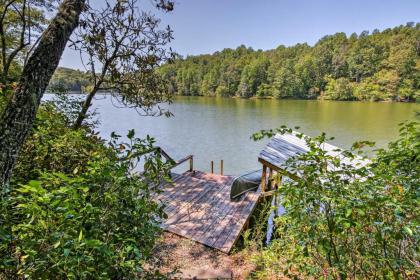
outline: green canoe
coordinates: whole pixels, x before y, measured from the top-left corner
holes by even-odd
[[[249,191],[254,191],[259,187],[261,180],[262,170],[257,170],[245,174],[238,177],[233,180],[235,181],[232,182],[230,194],[230,199],[234,199]]]

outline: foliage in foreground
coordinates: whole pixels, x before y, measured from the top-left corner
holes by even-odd
[[[287,212],[276,220],[276,239],[262,253],[256,260],[261,269],[255,276],[259,278],[273,277],[284,274],[289,276],[302,277],[302,275],[325,279],[415,279],[420,277],[419,264],[419,230],[420,166],[419,162],[420,146],[420,132],[418,123],[409,123],[401,127],[399,140],[390,143],[388,149],[380,149],[367,165],[352,166],[347,163],[355,158],[355,154],[365,143],[356,143],[351,151],[339,151],[340,156],[332,156],[320,148],[327,139],[325,135],[312,139],[302,135],[310,148],[310,152],[287,161],[285,168],[294,174],[298,170],[302,175],[299,179],[285,183],[278,191],[280,202]],[[259,138],[272,135],[274,131],[264,131],[253,136]],[[279,132],[291,132],[291,129],[280,129]]]
[[[66,117],[47,104],[40,112],[34,129],[19,160],[17,171],[9,188],[1,192],[0,217],[0,279],[65,279],[113,279],[146,277],[147,273],[142,270],[143,263],[149,256],[156,237],[160,231],[157,223],[163,214],[162,208],[151,199],[152,193],[156,191],[156,186],[167,175],[167,165],[160,161],[158,154],[151,154],[145,157],[143,176],[133,171],[139,159],[136,153],[151,150],[155,140],[148,138],[143,140],[135,138],[134,131],[130,131],[127,142],[120,142],[119,136],[114,135],[108,146],[87,128],[73,130],[66,126]]]
[[[69,102],[75,106],[76,102],[66,97],[62,100],[57,98],[54,102],[45,102],[40,108],[37,114],[31,133],[22,148],[16,165],[14,171],[13,180],[20,183],[39,178],[43,172],[61,172],[67,174],[71,174],[76,168],[79,173],[83,173],[92,159],[96,157],[115,157],[115,151],[110,150],[104,145],[104,141],[97,136],[95,132],[87,128],[83,129],[75,130],[70,127],[73,119],[72,112],[68,110],[66,114],[61,113],[68,108],[60,107],[60,111],[56,110],[57,106],[61,102]]]

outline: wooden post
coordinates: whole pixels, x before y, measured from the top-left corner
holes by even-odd
[[[215,173],[214,172],[214,163],[215,162],[211,161],[211,174]]]
[[[262,173],[261,182],[261,188],[262,192],[265,192],[266,186],[266,180],[267,166],[265,165],[263,165]]]
[[[274,181],[273,178],[273,170],[270,166],[269,170],[269,174],[268,181],[270,185],[269,184],[270,189],[268,190],[271,190],[273,186]]]
[[[279,182],[277,184],[277,189],[282,185],[283,175],[279,175]]]
[[[221,160],[220,165],[220,175],[223,175],[223,160]]]
[[[193,157],[191,157],[189,163],[190,167],[189,165],[189,171],[192,172],[193,170]]]

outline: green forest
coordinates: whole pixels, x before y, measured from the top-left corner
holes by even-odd
[[[194,56],[180,57],[159,67],[158,71],[167,82],[169,94],[192,96],[205,96],[277,98],[344,100],[397,101],[415,101],[420,95],[420,23],[407,23],[406,25],[384,30],[364,31],[358,35],[354,33],[348,36],[344,33],[338,33],[321,38],[313,47],[305,43],[287,47],[282,45],[273,50],[263,51],[242,45],[235,49],[226,49],[210,54]],[[84,72],[67,68],[57,68],[49,88],[64,88],[70,91],[82,91],[89,83],[89,76]]]
[[[348,36],[344,33],[338,33],[321,38],[313,47],[305,43],[288,47],[281,45],[275,49],[266,51],[256,50],[242,45],[235,49],[225,49],[210,55],[190,56],[178,59],[173,63],[163,65],[159,70],[165,78],[169,80],[169,89],[171,93],[182,95],[254,97],[313,99],[318,98],[330,100],[374,100],[414,101],[420,94],[420,23],[407,23],[406,25],[380,31],[376,30],[370,33],[366,31]]]
[[[75,92],[82,92],[86,86],[90,85],[89,79],[89,75],[85,72],[64,67],[57,68],[51,81],[49,86],[50,90],[54,90],[61,89],[68,91]]]

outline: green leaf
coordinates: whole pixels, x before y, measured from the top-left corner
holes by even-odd
[[[32,180],[28,182],[28,185],[35,188],[39,188],[41,184],[41,183],[40,181]]]
[[[78,189],[84,192],[88,192],[89,191],[89,187],[85,186],[82,186],[78,187]]]
[[[65,257],[69,256],[70,252],[70,249],[64,249],[63,253]]]
[[[62,241],[60,241],[56,242],[53,246],[54,248],[58,248],[60,246],[61,242]]]
[[[135,130],[133,129],[129,130],[129,131],[127,135],[127,138],[130,139],[132,139],[133,138],[135,134]]]
[[[410,236],[414,235],[413,234],[412,230],[408,227],[406,226],[404,226],[403,229],[404,232]]]
[[[81,229],[79,235],[78,239],[80,242],[83,238],[83,232]]]
[[[100,240],[93,239],[89,239],[91,240],[87,240],[85,241],[86,245],[86,246],[91,247],[97,247],[103,244],[102,243]]]

